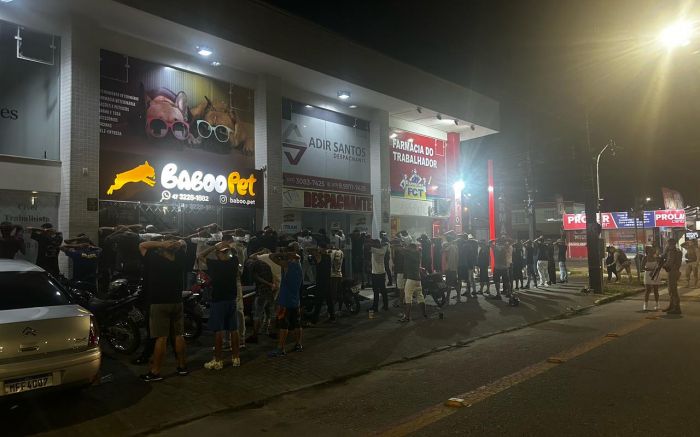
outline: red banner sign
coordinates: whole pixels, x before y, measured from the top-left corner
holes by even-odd
[[[639,228],[664,227],[686,227],[686,222],[685,211],[681,209],[676,210],[666,210],[644,211],[642,216],[637,219],[636,224],[633,216],[627,212],[620,212],[600,213],[599,222],[604,230],[621,229],[633,229],[635,226]],[[564,230],[586,230],[586,218],[585,213],[579,213],[577,214],[563,214],[563,226]]]
[[[445,141],[408,132],[394,133],[395,137],[391,139],[390,184],[392,195],[411,199],[422,200],[439,197],[448,197],[445,157],[446,147]]]

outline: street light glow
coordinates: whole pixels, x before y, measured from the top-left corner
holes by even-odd
[[[461,193],[464,188],[465,188],[465,184],[464,181],[460,180],[453,184],[453,188],[456,194],[457,193]]]
[[[679,21],[669,26],[662,31],[659,37],[660,42],[668,49],[673,49],[678,47],[687,46],[690,42],[693,31],[693,27],[691,23],[686,21]]]

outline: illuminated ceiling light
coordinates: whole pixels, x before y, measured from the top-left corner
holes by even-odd
[[[693,31],[693,27],[691,23],[686,21],[679,21],[664,29],[659,36],[659,41],[668,49],[673,49],[678,47],[687,46],[690,42]]]
[[[216,67],[221,65],[221,62],[217,61],[212,61],[211,64],[212,66]]]
[[[442,120],[442,118],[441,114],[438,113],[436,116],[436,117],[438,120]]]
[[[198,46],[197,48],[197,52],[200,56],[207,57],[208,57],[213,54],[213,51],[210,49],[206,47],[202,46],[203,47]]]
[[[305,108],[310,109],[314,107],[311,105],[307,105],[309,104],[305,105]]]
[[[351,97],[351,93],[348,91],[338,91],[337,96],[338,98],[342,100],[346,100],[350,98]]]
[[[354,105],[349,105],[349,108],[352,109],[356,109],[357,107],[357,105],[356,105],[352,104]]]
[[[397,136],[397,132],[396,134],[395,132],[391,134],[390,137],[391,139],[395,139]]]

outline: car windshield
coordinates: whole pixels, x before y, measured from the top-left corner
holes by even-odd
[[[31,271],[29,272],[0,272],[0,310],[7,310],[36,307],[66,305],[70,304],[68,299],[58,284],[44,272]]]

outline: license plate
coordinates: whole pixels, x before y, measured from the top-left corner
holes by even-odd
[[[44,375],[40,375],[5,381],[4,384],[4,388],[5,394],[13,394],[42,388],[53,385],[52,374],[46,374]]]

